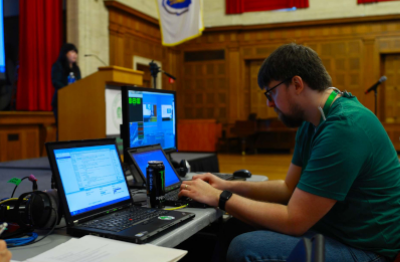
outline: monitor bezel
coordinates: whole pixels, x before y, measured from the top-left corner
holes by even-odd
[[[122,106],[122,116],[123,122],[121,130],[121,138],[123,139],[124,157],[127,156],[127,150],[131,149],[129,141],[130,141],[129,133],[129,124],[124,124],[129,122],[128,101],[128,97],[129,91],[142,91],[147,92],[158,93],[173,94],[174,98],[175,129],[175,148],[163,149],[164,152],[168,154],[178,151],[178,138],[177,115],[177,110],[176,112],[177,105],[176,92],[172,90],[168,90],[156,89],[140,87],[126,86],[121,86],[122,100],[121,102]],[[152,146],[150,145],[144,145],[143,147],[148,146]]]
[[[117,203],[72,216],[70,212],[68,204],[66,198],[64,188],[62,185],[61,175],[58,168],[55,157],[54,150],[61,149],[73,148],[82,147],[99,146],[106,145],[114,145],[116,150],[121,168],[124,174],[124,171],[115,138],[104,138],[106,139],[83,140],[74,141],[56,142],[50,142],[46,143],[46,148],[50,164],[57,187],[59,197],[64,213],[65,219],[68,225],[73,225],[75,221],[85,219],[103,214],[108,211],[128,206],[133,204],[132,196],[129,190],[129,199],[121,201]],[[124,176],[127,188],[130,190],[126,176]]]

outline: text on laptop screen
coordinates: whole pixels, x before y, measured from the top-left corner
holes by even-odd
[[[119,159],[118,152],[115,145],[103,145],[101,146],[79,147],[75,148],[59,149],[54,150],[55,157],[70,212],[72,216],[130,199],[130,195]]]
[[[164,163],[165,169],[165,187],[168,187],[179,182],[181,182],[180,181],[176,174],[167,160],[165,156],[161,150],[157,149],[157,150],[145,152],[135,153],[132,154],[132,156],[135,160],[141,171],[146,178],[147,180],[147,175],[146,170],[149,161],[161,161]]]
[[[175,98],[174,94],[157,92],[135,91],[130,90],[128,93],[129,131],[130,148],[156,144],[160,144],[163,149],[176,149],[176,137],[175,123],[176,119],[175,114]]]

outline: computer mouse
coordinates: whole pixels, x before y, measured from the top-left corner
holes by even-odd
[[[241,169],[243,170],[238,170],[233,173],[234,178],[235,177],[239,177],[250,178],[252,175],[250,171],[245,169]]]

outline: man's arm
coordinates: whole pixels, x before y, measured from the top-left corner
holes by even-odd
[[[221,190],[227,190],[244,197],[259,201],[287,204],[300,178],[302,168],[291,163],[285,180],[277,180],[261,182],[232,181],[225,181],[220,179],[213,175],[209,174],[194,176],[193,180],[199,179],[203,180],[207,182],[215,188]]]
[[[256,201],[236,195],[233,195],[227,202],[224,209],[233,216],[247,223],[260,228],[265,228],[289,235],[302,235],[323,217],[334,205],[337,201],[333,199],[326,198],[311,194],[297,188],[294,192],[287,206],[280,204],[260,202]],[[218,206],[219,198],[222,191],[214,188],[202,180],[198,179],[193,181],[185,181],[181,186],[180,196],[187,196],[197,201],[205,203],[212,206]]]
[[[302,168],[291,163],[285,180],[276,180],[260,182],[231,181],[227,182],[227,187],[224,189],[232,192],[244,197],[260,201],[287,204],[300,178]]]

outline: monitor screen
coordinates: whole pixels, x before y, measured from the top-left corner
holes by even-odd
[[[166,188],[170,186],[180,182],[180,181],[176,173],[173,169],[169,162],[166,158],[164,154],[161,150],[162,149],[157,149],[153,150],[144,152],[134,152],[131,154],[133,158],[140,170],[144,177],[147,178],[147,174],[146,172],[149,160],[150,161],[162,161],[164,165],[165,169],[165,186]]]
[[[5,55],[4,34],[4,17],[3,0],[0,0],[0,79],[4,80],[6,77],[5,73],[6,73]]]
[[[131,87],[123,89],[122,95],[123,117],[123,137],[125,150],[132,148],[150,145],[160,144],[163,149],[168,152],[176,151],[177,147],[176,120],[176,105],[175,92],[163,90],[142,88],[136,88]]]
[[[121,165],[117,149],[115,145],[101,145],[99,146],[94,146],[58,149],[54,150],[55,159],[59,172],[71,216],[77,215],[120,202],[130,199],[130,192],[127,185]]]

